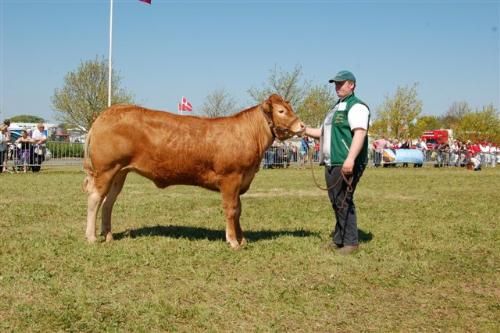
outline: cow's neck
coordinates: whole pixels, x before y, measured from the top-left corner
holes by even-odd
[[[250,130],[254,137],[258,147],[258,154],[262,157],[265,151],[270,147],[274,140],[274,136],[264,113],[264,112],[259,105],[250,109],[245,112],[249,118],[246,122],[250,127]]]

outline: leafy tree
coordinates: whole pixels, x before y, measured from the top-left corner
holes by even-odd
[[[312,126],[320,126],[327,113],[333,106],[336,98],[331,89],[327,86],[314,86],[306,92],[305,97],[296,110],[297,114],[303,122]]]
[[[52,98],[53,107],[58,114],[58,119],[64,122],[84,127],[88,130],[92,123],[103,110],[107,107],[108,87],[108,68],[107,61],[103,59],[97,59],[93,60],[82,62],[76,71],[70,72],[65,76],[64,85],[61,89],[56,89]],[[113,71],[112,80],[112,104],[125,103],[132,103],[133,99],[131,95],[120,87],[121,77]]]
[[[455,130],[463,117],[468,114],[472,112],[472,108],[467,104],[469,103],[462,101],[464,102],[456,102],[451,105],[446,114],[442,117],[441,121],[444,128],[449,128]]]
[[[383,136],[387,136],[388,131],[387,130],[387,124],[385,120],[383,119],[376,119],[371,122],[369,129],[369,135],[376,138],[379,138]]]
[[[202,113],[210,117],[217,117],[229,115],[237,111],[236,103],[232,97],[223,89],[217,89],[208,95],[202,107]]]
[[[287,72],[279,70],[275,67],[271,72],[270,76],[269,76],[267,85],[260,89],[254,88],[249,89],[248,92],[253,99],[258,103],[260,103],[268,98],[272,94],[276,93],[280,95],[291,104],[294,110],[296,110],[305,97],[307,83],[301,82],[302,72],[301,66],[297,65],[292,72]]]
[[[268,98],[271,94],[276,93],[282,96],[285,100],[289,101],[295,111],[302,121],[313,126],[318,126],[335,102],[335,96],[331,89],[327,86],[316,86],[310,87],[310,84],[302,79],[302,69],[299,64],[290,72],[279,70],[275,67],[271,72],[266,85],[262,89],[251,88],[248,92],[255,101],[259,103]]]
[[[11,123],[12,122],[23,123],[35,123],[44,122],[46,121],[42,118],[37,116],[31,115],[17,115],[10,118]]]
[[[483,107],[483,109],[468,113],[463,116],[458,124],[454,135],[461,140],[470,140],[474,142],[483,141],[487,141],[499,143],[500,141],[500,120],[498,111],[491,105]]]
[[[415,122],[422,110],[422,103],[417,96],[417,85],[416,83],[411,87],[398,87],[393,98],[388,97],[378,111],[376,121],[380,123],[375,124],[381,128],[385,127],[385,131],[383,134],[393,138],[400,139],[406,138],[412,134],[415,126]]]

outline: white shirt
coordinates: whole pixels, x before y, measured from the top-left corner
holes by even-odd
[[[42,132],[37,129],[35,129],[32,133],[32,139],[37,140],[37,141],[42,139],[46,139],[46,135]]]

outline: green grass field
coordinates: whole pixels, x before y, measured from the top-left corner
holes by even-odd
[[[131,173],[115,207],[113,228],[115,242],[90,245],[85,242],[86,195],[81,191],[83,173],[74,169],[47,169],[38,174],[1,174],[0,221],[0,331],[5,332],[119,332],[361,332],[499,332],[500,306],[500,221],[499,206],[500,168],[474,172],[461,169],[368,169],[360,182],[356,195],[362,250],[351,256],[341,256],[323,249],[333,226],[332,213],[326,192],[316,189],[309,169],[260,170],[248,193],[243,196],[242,227],[249,242],[241,251],[232,251],[224,241],[224,223],[219,194],[193,187],[175,187],[159,190],[147,180]],[[322,176],[322,170],[318,168],[315,175]]]

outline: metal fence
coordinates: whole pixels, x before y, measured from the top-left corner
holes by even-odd
[[[32,171],[36,172],[44,168],[68,166],[82,166],[84,153],[83,143],[74,143],[51,141],[42,147],[34,145],[9,144],[7,158],[7,166],[9,171],[17,172]],[[307,151],[302,150],[293,140],[270,147],[264,154],[261,165],[263,169],[296,167],[294,168],[302,168],[310,165],[311,161],[315,165],[319,165],[319,154],[317,146],[310,147]],[[465,167],[471,164],[471,155],[466,151],[447,151],[429,150],[425,152],[422,165],[412,165],[412,163],[394,163],[377,160],[374,150],[369,150],[369,166],[408,166]],[[500,160],[500,154],[480,154],[479,159],[482,167],[495,167]]]
[[[38,172],[42,168],[52,166],[71,166],[69,165],[80,166],[83,162],[83,143],[48,142],[44,145],[38,145],[27,143],[13,143],[9,144],[6,156],[7,171],[12,172],[25,172],[29,171]]]

